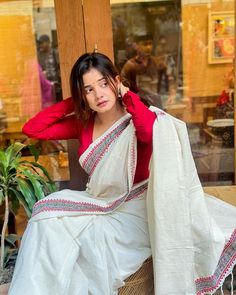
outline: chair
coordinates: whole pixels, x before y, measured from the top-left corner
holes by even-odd
[[[145,260],[143,264],[139,270],[130,276],[125,280],[125,285],[119,289],[118,295],[154,295],[154,283],[153,270],[153,266],[152,257],[150,257],[146,260]]]

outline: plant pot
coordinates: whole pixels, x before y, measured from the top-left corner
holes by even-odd
[[[0,295],[7,295],[8,294],[9,286],[10,288],[10,283],[6,283],[8,284],[4,284],[0,285]]]

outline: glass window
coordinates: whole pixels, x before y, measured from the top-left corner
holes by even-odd
[[[54,6],[54,1],[0,1],[0,37],[1,37],[0,50],[0,143],[2,147],[6,147],[14,141],[20,141],[26,144],[35,144],[40,151],[40,156],[39,161],[48,169],[55,181],[65,181],[69,180],[68,162],[67,153],[67,145],[66,141],[57,140],[47,141],[28,139],[21,131],[22,127],[25,122],[39,111],[63,99],[62,94],[60,75],[60,65],[57,47],[57,39]],[[26,147],[23,152],[25,157],[29,157],[29,151]]]
[[[222,0],[212,1],[208,0],[156,1],[127,1],[111,0],[112,21],[115,62],[125,83],[129,85],[131,90],[139,94],[142,100],[148,105],[154,105],[187,123],[188,131],[193,154],[200,179],[205,186],[212,185],[231,185],[234,181],[234,79],[234,69],[233,65],[234,51],[234,1]]]

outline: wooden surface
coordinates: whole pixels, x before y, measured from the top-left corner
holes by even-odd
[[[62,83],[63,94],[63,98],[70,96],[69,78],[72,66],[77,59],[81,54],[85,52],[84,25],[83,19],[82,0],[72,0],[68,1],[60,0],[55,0],[55,8],[57,28],[58,44],[59,55],[60,61],[60,68]]]
[[[87,0],[83,2],[84,20],[86,47],[87,52],[93,52],[96,43],[98,51],[107,55],[113,60],[113,39],[112,30],[111,13],[110,0]]]
[[[226,202],[231,204],[232,205],[236,206],[236,186],[217,186],[213,187],[204,187],[204,191],[209,194],[214,196]]]
[[[113,59],[113,45],[112,30],[110,0],[88,0],[84,1],[80,0],[73,0],[67,1],[59,0],[55,0],[55,6],[58,40],[58,44],[62,82],[63,96],[64,98],[70,96],[69,81],[69,77],[72,66],[79,56],[84,53],[93,51],[96,43],[99,51],[104,53]]]

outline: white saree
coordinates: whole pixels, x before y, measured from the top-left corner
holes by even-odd
[[[9,294],[14,295],[58,295],[110,295],[117,294],[118,290],[123,284],[123,280],[136,271],[152,252],[154,267],[155,295],[194,295],[213,294],[233,267],[236,259],[236,234],[235,229],[236,209],[214,198],[204,196],[196,171],[189,144],[185,124],[156,108],[152,108],[158,114],[153,129],[153,153],[150,165],[150,176],[148,181],[133,185],[136,163],[136,143],[135,130],[129,114],[114,124],[106,133],[94,142],[80,158],[80,163],[90,176],[86,191],[82,192],[65,190],[52,194],[35,205],[33,216],[30,220],[23,238]],[[210,210],[214,209],[215,220],[211,217]]]
[[[192,155],[185,123],[155,108],[151,109],[157,113],[158,119],[154,122],[153,133],[153,153],[150,165],[150,172],[147,197],[147,209],[149,229],[154,266],[155,295],[194,295],[213,294],[223,284],[224,280],[232,270],[236,262],[236,208],[211,196],[205,196],[197,174]]]
[[[147,181],[133,185],[136,162],[136,139],[133,125],[130,120],[130,115],[128,114],[117,122],[102,136],[93,142],[80,158],[80,163],[90,176],[86,191],[63,190],[52,194],[35,205],[33,215],[29,222],[23,237],[10,289],[8,295],[104,295],[117,294],[119,288],[124,285],[124,279],[139,269],[142,264],[151,254],[146,212],[146,203]]]

